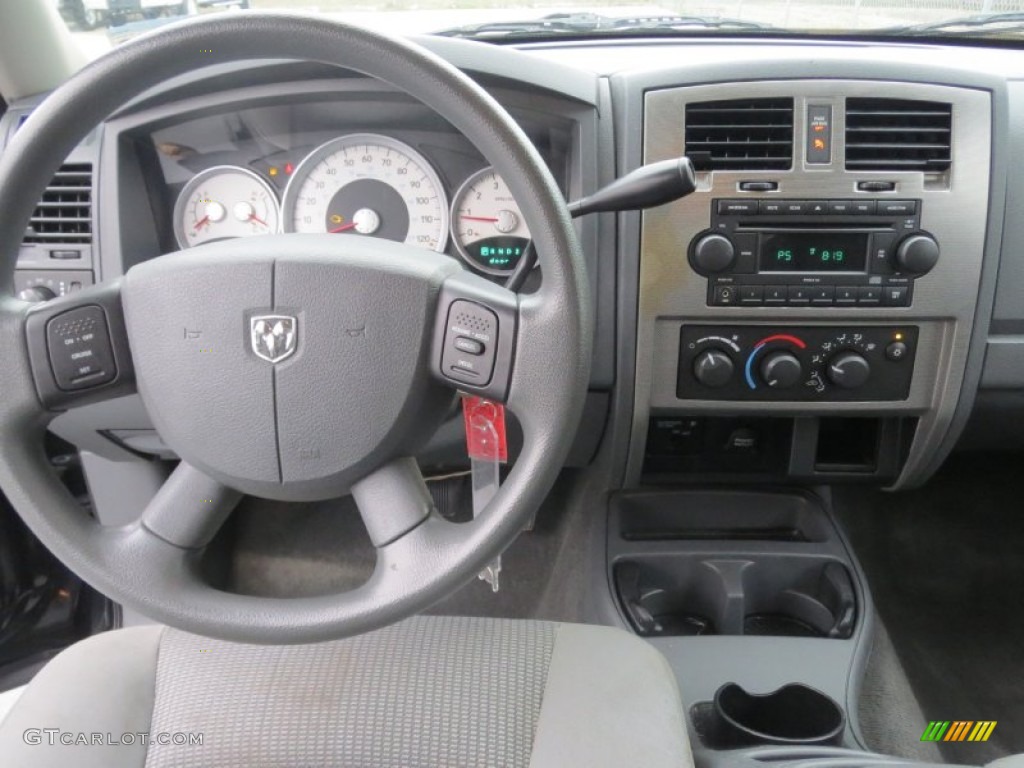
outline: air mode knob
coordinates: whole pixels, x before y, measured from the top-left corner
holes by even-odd
[[[910,235],[901,240],[896,249],[896,260],[900,271],[916,274],[925,274],[935,267],[939,259],[940,251],[938,242],[929,234],[919,232]]]
[[[735,249],[733,243],[725,235],[711,233],[700,236],[693,246],[691,257],[691,264],[695,270],[701,274],[707,274],[721,272],[729,268],[733,263],[735,256]]]
[[[693,368],[694,376],[702,385],[713,388],[719,388],[728,384],[732,378],[734,371],[734,365],[732,359],[723,351],[716,349],[710,349],[701,352],[694,361]]]
[[[856,389],[866,383],[870,376],[871,370],[868,360],[856,352],[845,352],[837,355],[828,362],[826,372],[829,379],[833,384],[846,389]]]
[[[56,297],[55,292],[46,286],[38,285],[27,287],[17,293],[17,297],[23,300],[36,303],[47,301]]]
[[[766,355],[760,367],[761,377],[768,387],[775,389],[786,389],[794,386],[802,380],[803,376],[802,364],[796,356],[788,352],[776,352]]]

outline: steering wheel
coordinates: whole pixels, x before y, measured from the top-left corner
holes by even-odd
[[[325,19],[279,14],[235,14],[182,22],[124,44],[79,72],[43,102],[13,138],[0,160],[0,256],[5,290],[0,299],[0,485],[28,526],[65,564],[95,588],[142,613],[176,627],[229,640],[264,643],[314,642],[366,632],[421,611],[471,579],[515,538],[555,481],[580,417],[589,370],[592,328],[584,264],[565,203],[535,148],[502,107],[462,72],[419,46]],[[320,235],[275,235],[209,244],[139,263],[122,278],[35,306],[10,296],[22,233],[36,202],[62,161],[92,127],[148,88],[203,66],[259,58],[310,60],[364,73],[412,94],[464,133],[507,181],[529,224],[544,276],[538,292],[520,296],[464,270],[450,257],[379,239]],[[281,500],[329,499],[351,492],[377,551],[376,568],[366,584],[347,593],[277,600],[226,593],[202,580],[200,556],[243,493]],[[138,391],[161,437],[183,459],[135,524],[123,527],[102,527],[63,489],[41,449],[46,426],[58,411]],[[504,402],[522,424],[524,446],[507,479],[483,512],[470,523],[450,524],[435,511],[413,456],[445,415],[457,390]],[[455,342],[461,335],[482,342],[483,353],[470,359]]]

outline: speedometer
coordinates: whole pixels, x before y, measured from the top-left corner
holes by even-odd
[[[284,231],[289,232],[347,234],[382,238],[442,252],[446,245],[448,230],[448,206],[440,179],[425,158],[408,145],[385,136],[370,134],[352,134],[328,142],[316,149],[300,163],[286,188],[283,203]]]

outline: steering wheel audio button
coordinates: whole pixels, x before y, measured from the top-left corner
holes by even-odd
[[[484,344],[478,340],[462,336],[455,338],[453,346],[458,350],[465,353],[476,356],[484,354],[485,348]]]

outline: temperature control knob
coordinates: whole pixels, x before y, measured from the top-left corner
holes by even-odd
[[[871,371],[869,361],[859,354],[854,352],[845,352],[837,355],[829,361],[826,370],[828,378],[833,384],[846,389],[856,389],[866,383],[870,376]]]
[[[696,379],[706,387],[719,388],[728,384],[732,378],[734,371],[734,365],[732,359],[723,351],[716,349],[710,349],[701,352],[694,361],[693,372]]]
[[[691,264],[696,271],[702,274],[714,273],[723,271],[732,265],[735,257],[735,249],[731,241],[723,235],[711,233],[701,236],[693,246],[691,257]]]
[[[923,274],[929,272],[937,263],[940,254],[939,245],[933,237],[925,233],[918,232],[910,235],[899,242],[896,251],[896,260],[900,271],[916,274]]]
[[[802,364],[796,356],[788,352],[776,352],[766,355],[760,367],[761,376],[768,387],[775,389],[784,389],[792,387],[799,383],[803,377]]]
[[[55,292],[46,286],[38,285],[26,287],[17,294],[18,299],[31,302],[43,302],[55,298]]]

